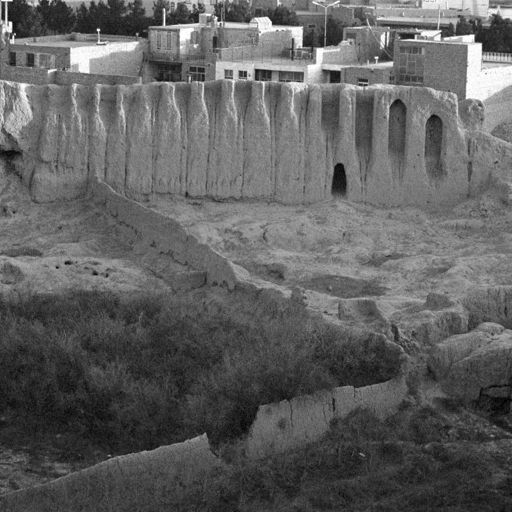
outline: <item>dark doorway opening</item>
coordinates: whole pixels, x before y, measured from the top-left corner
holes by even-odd
[[[331,191],[333,195],[338,196],[342,196],[342,197],[346,196],[347,188],[347,182],[345,169],[343,164],[339,163],[335,165],[332,183],[332,187]]]

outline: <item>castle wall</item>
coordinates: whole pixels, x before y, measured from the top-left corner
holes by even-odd
[[[46,201],[83,196],[94,179],[106,183],[122,195],[140,200],[157,193],[219,198],[276,200],[285,203],[309,203],[330,198],[334,168],[338,163],[344,166],[347,183],[346,199],[388,205],[411,204],[452,204],[484,189],[495,172],[509,170],[512,156],[502,150],[499,141],[481,143],[479,132],[466,130],[459,120],[456,95],[415,87],[375,86],[364,89],[344,84],[315,85],[233,81],[228,80],[204,83],[168,83],[125,86],[94,85],[40,86],[0,82],[0,113],[4,118],[0,149],[21,152],[20,169],[35,201]],[[400,115],[405,119],[405,140],[401,141],[400,170],[396,169],[395,141],[390,145],[390,108],[398,99],[404,105]],[[434,134],[427,129],[427,120],[437,117],[443,133],[437,139],[435,166],[442,172],[429,172],[430,149],[425,150]],[[397,128],[392,123],[391,139],[396,138]]]

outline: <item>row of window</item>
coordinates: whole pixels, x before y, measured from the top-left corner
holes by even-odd
[[[423,76],[416,75],[400,74],[399,77],[399,82],[401,83],[422,84],[423,84],[424,80]]]
[[[16,52],[9,52],[9,65],[13,66],[20,65],[24,65],[28,67],[36,67],[36,54],[32,53],[25,53],[25,63],[17,63],[17,56]],[[37,54],[38,58],[38,63],[37,67],[49,69],[55,67],[55,59],[54,55],[41,53]]]
[[[410,46],[403,46],[399,48],[399,53],[404,54],[415,54],[424,55],[425,51],[424,48],[420,47]]]
[[[189,75],[190,81],[197,81],[204,82],[205,80],[206,74],[206,70],[204,66],[190,66],[189,69]]]
[[[282,71],[278,71],[278,82],[304,82],[304,72]],[[255,81],[272,81],[272,70],[259,69],[255,69]],[[234,70],[230,69],[224,69],[224,79],[234,79]],[[238,80],[248,80],[248,71],[244,70],[238,70]]]
[[[178,33],[175,31],[156,31],[156,48],[160,50],[161,49],[170,50],[178,48]],[[190,39],[190,43],[195,45],[199,43],[199,32],[195,31],[191,33]],[[165,48],[163,47],[165,42]],[[213,38],[216,39],[216,37]]]

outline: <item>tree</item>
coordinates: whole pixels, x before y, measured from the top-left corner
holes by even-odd
[[[474,28],[471,22],[467,21],[465,17],[463,16],[462,15],[457,23],[455,30],[455,35],[464,35],[473,34],[474,30]]]
[[[103,27],[104,32],[108,34],[126,34],[128,30],[125,19],[124,19],[127,9],[125,2],[125,0],[107,0],[107,15]]]
[[[14,31],[18,37],[30,37],[44,35],[46,34],[46,29],[43,22],[42,17],[39,11],[28,4],[27,0],[14,0],[9,7],[9,16],[13,24]]]
[[[98,27],[94,27],[90,15],[89,10],[83,1],[76,10],[76,25],[75,27],[78,32],[85,33],[90,33],[94,31]]]
[[[343,39],[343,31],[346,26],[342,21],[333,18],[329,18],[327,22],[327,40],[326,42],[328,46],[338,45]]]
[[[191,20],[194,24],[199,22],[199,16],[200,14],[205,12],[205,8],[203,3],[198,3],[198,5],[193,4],[193,9],[191,15]]]
[[[170,4],[169,0],[156,0],[153,5],[153,21],[155,25],[162,25],[162,21],[163,21],[162,17],[163,9],[167,10],[166,11],[166,22],[169,17],[170,13]]]
[[[507,53],[512,52],[512,22],[509,18],[504,20],[500,15],[493,15],[489,29],[485,29],[480,25],[476,24],[476,41],[482,43],[483,49],[484,51],[505,52]]]
[[[222,3],[224,2],[218,2],[215,6],[215,14],[219,20],[225,19],[225,21],[238,22],[249,22],[252,17],[249,3],[245,0],[241,0],[237,3],[231,2]]]
[[[96,4],[94,0],[90,2],[89,11],[89,18],[91,26],[93,27],[89,32],[95,32],[97,28],[100,28],[103,33],[107,33],[106,26],[106,21],[108,18],[108,6],[101,0]]]
[[[192,23],[192,14],[185,3],[181,2],[177,4],[175,11],[174,9],[169,18],[171,24],[185,24]]]
[[[67,5],[63,0],[51,0],[48,11],[47,18],[43,17],[44,22],[50,31],[54,33],[61,34],[71,33],[76,23],[76,16],[72,8]]]
[[[297,15],[294,11],[289,10],[286,6],[278,6],[276,9],[267,11],[266,16],[268,16],[271,20],[274,25],[281,25],[296,26],[300,25]]]
[[[129,34],[140,34],[149,27],[149,21],[145,14],[145,9],[143,6],[142,0],[134,0],[128,4],[126,19],[126,26]]]
[[[455,36],[455,28],[453,24],[454,23],[449,23],[448,27],[443,29],[442,28],[441,34],[443,38]]]

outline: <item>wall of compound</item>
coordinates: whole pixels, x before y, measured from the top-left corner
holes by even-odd
[[[85,85],[55,86],[36,86],[0,82],[0,114],[17,122],[4,123],[4,146],[21,153],[23,164],[20,169],[35,201],[46,201],[82,196],[93,177],[108,184],[121,195],[141,199],[156,193],[220,198],[273,200],[284,203],[310,203],[332,197],[333,169],[341,164],[346,174],[345,197],[351,200],[390,205],[454,203],[486,188],[493,173],[510,168],[510,154],[504,159],[498,141],[481,144],[478,132],[467,131],[459,121],[456,95],[416,87],[372,86],[365,89],[343,84],[309,85],[225,80],[206,83],[168,83],[127,86]],[[405,139],[389,153],[390,108],[397,99],[404,105]],[[440,133],[435,136],[431,126],[439,127]],[[438,121],[428,124],[433,115]]]
[[[77,84],[94,86],[98,84],[109,85],[129,85],[142,83],[141,77],[137,76],[116,75],[110,74],[97,74],[63,71],[56,71],[54,77],[54,83],[58,85],[66,85]]]
[[[149,250],[151,248],[162,254],[168,254],[170,258],[184,265],[188,265],[194,269],[206,272],[206,281],[211,284],[225,285],[229,289],[233,289],[238,280],[238,273],[244,271],[234,265],[227,259],[212,249],[206,244],[202,244],[176,221],[124,197],[115,192],[106,183],[94,183],[92,192],[95,201],[101,205],[106,211],[110,215],[133,232],[134,237]]]
[[[84,73],[138,76],[143,60],[143,52],[147,49],[148,45],[145,40],[135,40],[137,41],[119,42],[110,42],[104,45],[94,45],[78,47],[71,47],[70,52],[70,66],[77,65],[77,71]]]
[[[142,512],[147,512],[164,509],[166,503],[172,510],[172,502],[185,487],[195,482],[205,481],[211,471],[222,465],[221,461],[211,452],[206,434],[183,442],[158,448],[154,450],[141,452],[113,458],[84,470],[79,471],[46,484],[0,496],[0,509],[4,512],[93,512],[104,510],[117,512],[135,510]]]
[[[255,459],[264,457],[300,447],[319,439],[328,431],[332,420],[345,417],[351,412],[358,408],[368,409],[381,418],[389,416],[397,411],[399,406],[408,395],[408,390],[404,377],[399,377],[389,381],[359,388],[348,386],[341,387],[319,392],[313,395],[301,396],[275,403],[260,406],[246,441],[246,448],[248,457]]]

